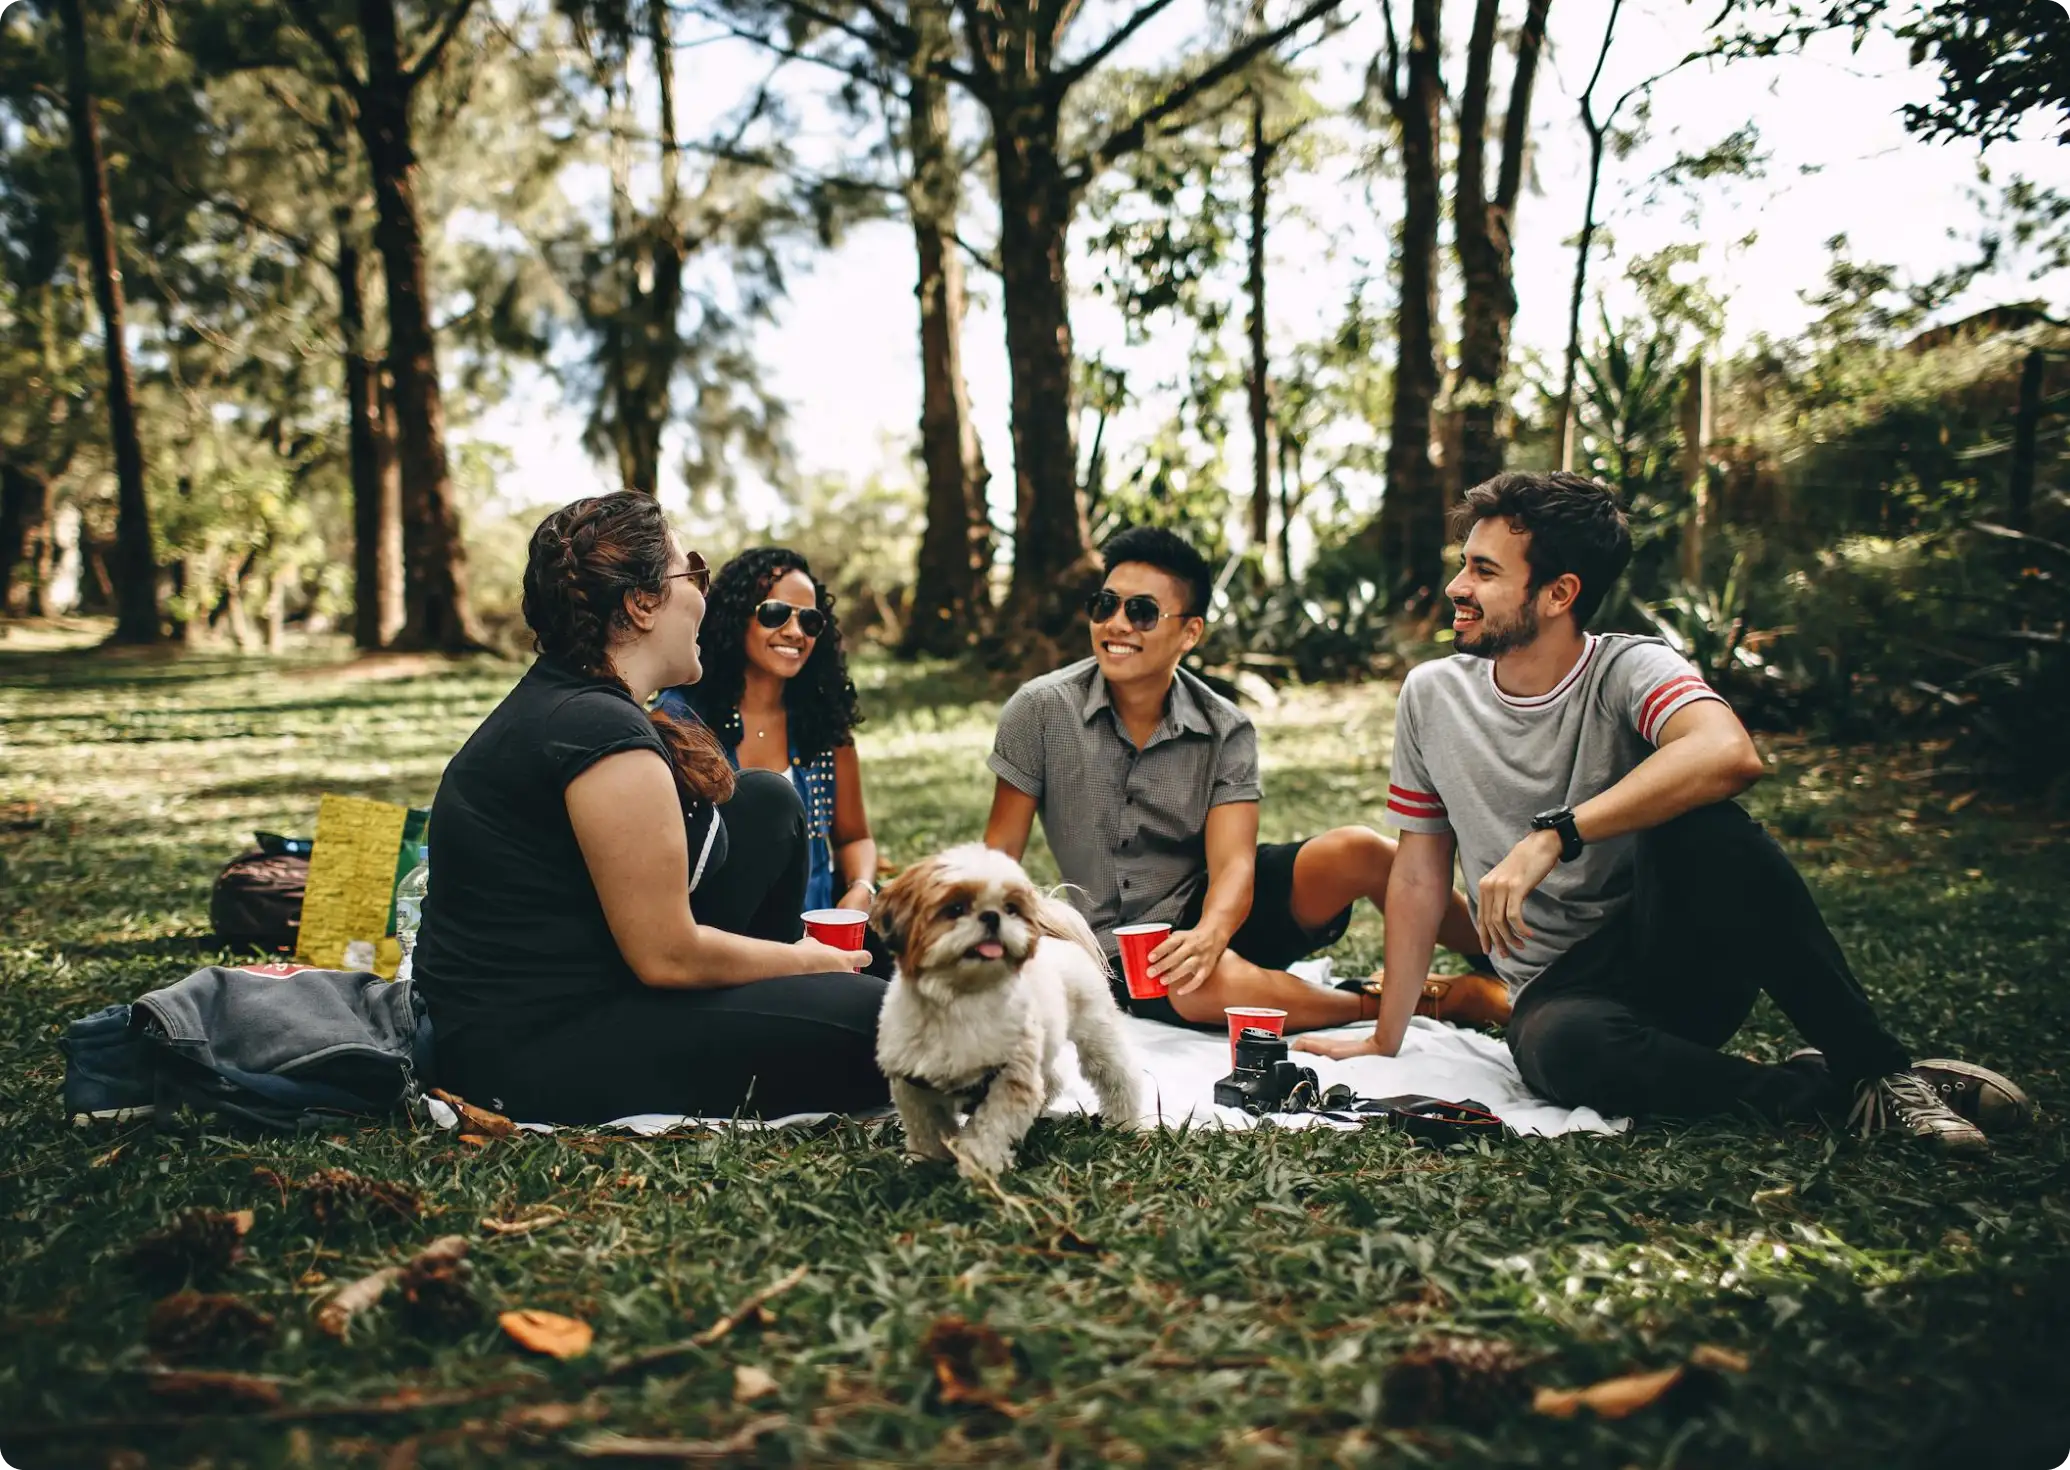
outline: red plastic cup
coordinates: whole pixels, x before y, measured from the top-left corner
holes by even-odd
[[[850,951],[858,951],[864,948],[869,915],[864,911],[842,908],[809,910],[802,915],[805,931],[813,938],[833,947]]]
[[[1119,949],[1124,978],[1129,995],[1136,1000],[1164,997],[1168,992],[1163,980],[1148,973],[1150,956],[1173,932],[1169,923],[1148,923],[1125,926],[1113,931]]]
[[[1236,1045],[1243,1030],[1252,1028],[1268,1030],[1275,1035],[1283,1035],[1288,1013],[1285,1009],[1262,1007],[1229,1007],[1224,1009],[1227,1020],[1230,1051],[1230,1063],[1233,1071],[1236,1061]]]

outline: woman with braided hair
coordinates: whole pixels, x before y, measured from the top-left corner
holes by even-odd
[[[873,1054],[883,983],[858,972],[868,954],[835,949],[801,935],[808,853],[804,807],[790,781],[768,770],[735,771],[707,728],[644,709],[658,690],[697,682],[709,573],[701,558],[680,548],[654,498],[623,492],[578,501],[544,518],[530,540],[522,607],[540,657],[447,766],[432,811],[429,891],[413,965],[437,1040],[441,1084],[525,1120],[586,1123],[638,1113],[776,1116],[875,1109],[889,1100]]]
[[[717,735],[735,769],[763,769],[786,775],[797,789],[806,810],[809,860],[805,907],[870,909],[878,852],[866,817],[860,769],[852,733],[861,720],[830,592],[815,578],[805,557],[784,547],[762,547],[735,556],[714,575],[699,638],[703,675],[697,682],[664,691],[656,708],[698,722]],[[888,975],[889,956],[873,950],[872,971]]]

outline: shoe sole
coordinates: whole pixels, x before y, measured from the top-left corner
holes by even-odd
[[[1914,1063],[1914,1073],[1947,1075],[1976,1083],[1977,1117],[1971,1120],[1987,1132],[2020,1130],[2032,1122],[2035,1108],[2027,1095],[2004,1075],[1983,1067],[1953,1059],[1936,1058]]]
[[[154,1111],[153,1106],[146,1106],[74,1112],[69,1115],[70,1123],[76,1127],[87,1127],[105,1123],[122,1123],[150,1116]]]

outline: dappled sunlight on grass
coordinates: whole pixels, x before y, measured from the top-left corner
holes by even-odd
[[[887,1124],[844,1124],[813,1138],[732,1132],[648,1140],[574,1133],[485,1143],[377,1123],[299,1137],[65,1127],[56,1116],[61,1023],[207,963],[207,885],[257,828],[306,833],[325,790],[428,803],[445,760],[522,670],[506,662],[357,665],[344,654],[110,660],[0,645],[0,1261],[0,1444],[15,1464],[101,1464],[122,1444],[164,1463],[373,1465],[405,1442],[421,1465],[558,1465],[590,1430],[716,1439],[772,1415],[764,1463],[1155,1465],[1483,1462],[1594,1466],[1994,1465],[2070,1396],[2070,1141],[2052,1120],[1983,1166],[1948,1167],[1899,1146],[1717,1122],[1436,1154],[1387,1135],[1291,1132],[1114,1134],[1078,1120],[1038,1125],[1003,1204],[938,1170],[907,1165]],[[1920,1047],[2007,1065],[2050,1111],[2070,1107],[2069,872],[2059,831],[1992,798],[1931,791],[1915,752],[1831,751],[1785,740],[1776,772],[1750,799],[1798,855],[1879,1006]],[[254,1210],[242,1260],[196,1287],[232,1292],[277,1319],[272,1341],[195,1365],[266,1374],[294,1406],[361,1403],[401,1391],[475,1396],[458,1406],[286,1426],[250,1419],[9,1443],[10,1428],[192,1414],[149,1393],[141,1334],[159,1294],[127,1264],[132,1242],[188,1207]],[[873,821],[888,858],[900,864],[979,834],[994,783],[983,762],[1004,688],[957,668],[867,661],[857,668],[869,721],[859,734]],[[1575,1385],[1724,1346],[1751,1362],[1700,1415],[1555,1422],[1517,1410],[1485,1429],[1384,1423],[1379,1378],[1402,1350],[1436,1332],[1501,1337],[1528,1355],[1533,1383]],[[1294,690],[1260,710],[1268,840],[1382,820],[1392,689]],[[529,1306],[581,1317],[598,1331],[591,1357],[549,1366],[517,1356],[491,1324],[438,1336],[386,1304],[339,1344],[311,1329],[309,1310],[329,1289],[451,1231],[475,1238],[475,1290],[494,1308]],[[983,1324],[1009,1342],[998,1411],[944,1403],[924,1343],[948,1317]],[[313,1215],[295,1184],[334,1166],[420,1189],[426,1216]],[[807,1275],[758,1322],[645,1373],[612,1373],[637,1352],[684,1340],[800,1265]],[[1341,971],[1379,963],[1381,924],[1364,907],[1335,957]],[[1776,1059],[1796,1040],[1766,1005],[1734,1047]],[[763,1368],[780,1388],[752,1405],[732,1399],[737,1367]],[[548,1226],[508,1237],[481,1227],[549,1211]]]

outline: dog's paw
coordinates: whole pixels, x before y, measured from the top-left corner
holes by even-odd
[[[974,1147],[966,1142],[959,1142],[954,1150],[958,1174],[966,1180],[974,1182],[995,1179],[1010,1170],[1015,1160],[1011,1148],[991,1149],[980,1146]]]
[[[905,1154],[906,1159],[911,1162],[945,1163],[954,1161],[955,1156],[946,1144],[938,1140],[934,1140],[924,1143],[908,1142]]]

